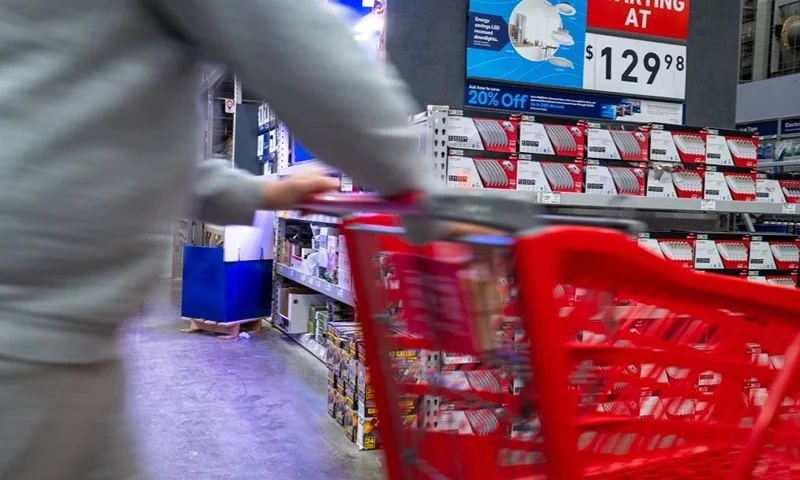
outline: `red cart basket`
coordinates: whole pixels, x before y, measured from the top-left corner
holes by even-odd
[[[736,278],[686,271],[643,249],[627,235],[612,230],[582,226],[534,226],[552,219],[532,215],[528,206],[490,202],[483,210],[473,195],[464,204],[423,208],[405,203],[389,204],[372,197],[324,199],[311,208],[428,215],[509,228],[515,215],[522,229],[508,236],[477,236],[419,247],[405,241],[397,216],[363,215],[345,221],[345,236],[352,263],[358,318],[362,324],[368,370],[358,373],[360,384],[370,385],[370,395],[358,409],[377,409],[377,418],[362,428],[378,428],[391,480],[428,479],[649,479],[800,479],[800,295],[796,289],[752,283]]]

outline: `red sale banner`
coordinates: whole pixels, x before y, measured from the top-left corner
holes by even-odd
[[[686,40],[687,36],[689,19],[689,0],[588,0],[587,26],[592,27],[652,36],[664,37],[682,40]]]

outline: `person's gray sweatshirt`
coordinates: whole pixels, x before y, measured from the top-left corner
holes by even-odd
[[[313,0],[153,0],[188,41],[181,42],[138,0],[0,0],[0,283],[0,356],[46,362],[75,363],[101,361],[115,356],[115,330],[136,312],[161,270],[173,223],[188,192],[201,220],[223,224],[250,224],[259,203],[260,180],[209,162],[197,168],[197,62],[202,59],[226,64],[238,73],[249,90],[264,97],[299,138],[318,157],[387,195],[424,187],[426,174],[415,136],[406,121],[414,106],[401,82],[387,80],[370,64],[344,24]]]

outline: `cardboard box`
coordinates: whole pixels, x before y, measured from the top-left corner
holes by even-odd
[[[295,334],[298,333],[305,333],[308,331],[309,311],[312,306],[324,305],[327,297],[324,295],[313,293],[296,293],[288,292],[285,313],[282,311],[284,318],[284,324],[283,328],[289,333]]]

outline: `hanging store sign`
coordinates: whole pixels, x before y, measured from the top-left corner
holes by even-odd
[[[684,123],[684,105],[680,103],[647,100],[610,95],[589,94],[585,93],[555,91],[539,88],[515,86],[476,81],[467,81],[465,92],[465,106],[470,107],[479,107],[525,114],[538,114],[557,115],[587,119],[612,120],[640,123],[658,123],[680,125]]]
[[[588,6],[587,25],[590,27],[642,35],[663,37],[681,40],[687,40],[689,20],[689,0],[588,0]]]
[[[774,136],[778,134],[779,125],[778,120],[768,120],[770,121],[755,122],[737,125],[737,129],[743,131],[757,135],[760,137]]]
[[[685,99],[687,57],[685,44],[668,43],[651,41],[655,35],[685,40],[688,24],[688,0],[508,0],[470,0],[467,48],[467,77],[521,84],[680,100]],[[621,8],[638,12],[634,28],[634,21],[616,20]],[[625,31],[625,37],[608,35],[609,30]],[[603,28],[603,33],[587,32],[587,22],[590,28]],[[630,38],[633,32],[642,39]],[[663,27],[656,27],[655,20]]]
[[[796,118],[781,119],[781,134],[784,135],[800,134],[800,117],[794,117]]]
[[[638,95],[681,99],[685,98],[686,78],[686,46],[602,35],[590,33],[586,35],[586,41],[583,85],[583,89]]]

